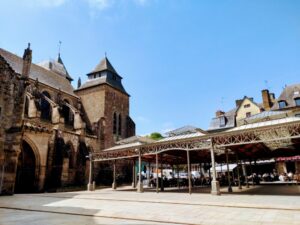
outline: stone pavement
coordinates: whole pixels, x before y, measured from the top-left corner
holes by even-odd
[[[36,225],[69,224],[73,225],[100,224],[188,224],[215,225],[228,224],[237,225],[252,224],[267,225],[300,224],[300,186],[259,186],[241,191],[235,190],[235,194],[226,194],[224,193],[220,196],[214,196],[204,193],[196,193],[191,195],[184,193],[179,193],[172,191],[162,193],[158,193],[148,191],[144,193],[137,193],[126,188],[119,189],[116,191],[109,189],[98,190],[94,192],[78,192],[34,194],[26,194],[0,197],[0,225],[31,224]],[[282,195],[273,195],[280,193]],[[221,191],[225,192],[226,188]],[[262,195],[265,193],[269,195]]]

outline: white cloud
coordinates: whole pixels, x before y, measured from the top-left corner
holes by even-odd
[[[114,4],[115,1],[113,0],[84,0],[87,1],[89,5],[92,9],[103,10],[110,7]]]
[[[43,7],[58,7],[66,3],[69,0],[22,0],[21,2],[27,5],[27,4],[32,7],[40,6]]]
[[[125,3],[126,4],[132,2],[138,5],[143,6],[145,5],[152,0],[78,0],[84,2],[89,5],[90,9],[96,11],[101,11],[117,5],[121,3]],[[34,7],[38,7],[53,8],[61,6],[68,2],[73,3],[76,1],[74,0],[19,0],[19,2],[27,6]],[[17,2],[17,0],[12,0],[12,2]]]
[[[145,5],[149,0],[134,0],[137,4],[141,5]]]

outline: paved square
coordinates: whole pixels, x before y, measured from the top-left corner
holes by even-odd
[[[84,224],[199,224],[203,225],[214,224],[233,224],[237,225],[246,224],[258,224],[262,225],[281,224],[300,224],[300,187],[295,185],[293,186],[283,186],[277,187],[269,186],[263,187],[259,186],[248,189],[244,189],[240,192],[232,194],[226,194],[224,188],[222,196],[212,196],[206,193],[196,193],[192,195],[170,191],[163,193],[157,193],[149,191],[140,194],[125,188],[120,189],[116,191],[109,189],[98,190],[94,192],[78,192],[34,194],[26,194],[0,197],[0,224],[6,225],[21,224],[51,224],[73,224],[71,225]],[[275,195],[273,194],[281,190],[282,195]],[[266,193],[270,193],[267,195],[261,195]]]

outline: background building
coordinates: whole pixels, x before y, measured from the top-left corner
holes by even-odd
[[[258,103],[254,102],[253,98],[249,98],[245,96],[244,98],[236,101],[236,107],[228,112],[224,112],[220,110],[216,112],[216,116],[212,119],[209,127],[208,132],[213,133],[222,131],[246,125],[251,124],[268,121],[274,121],[290,117],[300,117],[300,84],[294,84],[285,87],[282,92],[276,100],[275,95],[268,90],[262,90],[262,103]],[[276,162],[276,168],[279,173],[295,172],[300,173],[300,159],[297,155],[293,157],[281,157],[275,160]]]

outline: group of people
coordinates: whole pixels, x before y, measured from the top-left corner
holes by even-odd
[[[280,182],[281,181],[284,182],[293,181],[299,183],[300,183],[300,174],[296,173],[294,174],[291,172],[287,173],[284,173],[280,174],[278,178]]]
[[[300,183],[300,174],[294,174],[291,172],[278,174],[275,170],[271,173],[264,173],[262,174],[258,173],[254,173],[248,176],[240,175],[240,179],[239,181],[237,175],[233,176],[231,175],[230,177],[231,181],[231,185],[236,186],[238,186],[239,182],[243,185],[248,182],[249,183],[259,184],[262,182],[274,182],[278,181],[283,182],[291,182]],[[219,180],[221,186],[225,186],[228,185],[228,178],[227,174],[223,173],[219,173],[221,174],[218,174],[218,182]]]
[[[275,169],[272,173],[254,173],[248,176],[241,175],[239,180],[237,174],[230,175],[230,183],[234,186],[238,186],[240,182],[243,186],[247,183],[253,183],[258,185],[262,182],[274,182],[278,181],[285,182],[293,182],[300,183],[300,174],[294,174],[291,172],[278,174]],[[179,179],[175,176],[169,177],[163,176],[163,183],[164,187],[174,187],[178,186],[183,187],[188,186],[188,181],[187,177],[185,178],[179,178]],[[210,186],[212,178],[209,174],[205,175],[201,173],[199,177],[191,176],[192,186]],[[227,173],[218,173],[217,179],[221,186],[227,186],[229,185]],[[156,187],[156,182],[157,182],[156,178],[151,173],[150,178],[150,183],[152,187]],[[159,187],[162,181],[160,176],[159,177]]]

